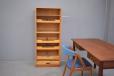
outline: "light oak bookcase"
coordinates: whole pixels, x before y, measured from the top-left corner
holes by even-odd
[[[36,65],[39,66],[60,66],[60,53],[61,45],[60,47],[61,43],[61,9],[59,8],[36,8],[36,15],[35,17],[36,29],[35,33],[36,37]]]

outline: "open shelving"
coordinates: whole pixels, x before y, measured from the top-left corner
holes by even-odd
[[[36,29],[35,33],[36,35],[36,65],[39,66],[59,66],[60,64],[60,52],[61,46],[60,48],[61,42],[61,9],[59,8],[36,8],[36,17],[35,15]]]

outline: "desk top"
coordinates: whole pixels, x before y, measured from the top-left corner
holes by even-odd
[[[101,61],[114,61],[114,45],[111,44],[99,39],[72,39],[73,41],[83,48],[88,52],[92,54],[94,56]]]

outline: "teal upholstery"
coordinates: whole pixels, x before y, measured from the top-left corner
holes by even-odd
[[[71,68],[72,66],[73,56],[77,54],[77,53],[69,49],[68,46],[64,45],[62,45],[63,49],[63,54],[65,55],[69,55],[70,56],[69,60],[68,58],[66,63],[68,68]],[[80,68],[82,66],[80,60],[78,58],[75,63],[75,68]],[[86,66],[93,66],[84,58],[82,58],[83,61]]]
[[[80,68],[82,66],[79,59],[75,62],[75,68]],[[67,63],[67,67],[70,68],[72,67],[72,63],[73,59],[68,59],[66,65]],[[82,58],[82,59],[86,66],[93,66],[84,58]]]

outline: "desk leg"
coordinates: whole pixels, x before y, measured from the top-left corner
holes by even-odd
[[[103,66],[102,62],[99,66],[99,69],[98,76],[103,76]]]
[[[75,47],[75,42],[73,40],[73,49],[75,52],[76,48],[75,50],[76,45]]]

